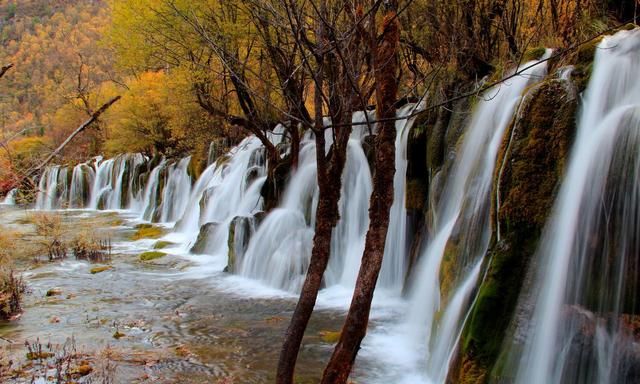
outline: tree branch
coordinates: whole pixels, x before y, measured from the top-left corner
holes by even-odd
[[[54,157],[58,156],[63,149],[79,134],[91,125],[110,107],[122,97],[120,96],[116,96],[106,103],[91,115],[91,117],[87,120],[75,130],[72,134],[68,136],[66,140],[57,148],[39,165],[28,172],[26,176],[31,176],[46,166]]]
[[[0,69],[0,78],[2,78],[8,70],[9,70],[14,67],[14,64],[9,64],[5,66],[2,66]]]

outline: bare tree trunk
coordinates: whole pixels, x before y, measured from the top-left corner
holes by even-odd
[[[32,169],[27,173],[27,177],[31,176],[46,166],[54,157],[58,156],[63,149],[79,134],[91,125],[96,122],[101,115],[110,107],[122,97],[120,96],[116,96],[101,107],[97,111],[92,114],[90,118],[77,128],[72,134],[68,136],[66,140],[57,148],[41,163],[36,167]]]
[[[352,128],[350,124],[341,124],[351,121],[356,96],[339,69],[347,71],[352,69],[341,67],[333,53],[324,52],[324,45],[328,45],[327,27],[324,21],[318,21],[317,36],[320,43],[316,53],[318,67],[314,74],[315,85],[314,105],[315,113],[314,124],[316,148],[317,178],[319,190],[319,199],[316,214],[316,222],[311,259],[301,293],[285,336],[279,360],[276,380],[276,384],[293,384],[295,367],[304,334],[316,303],[317,296],[322,284],[323,276],[329,262],[332,232],[339,219],[339,202],[342,183],[342,175],[346,161],[348,141]],[[334,140],[329,156],[325,154],[325,132],[323,110],[323,88],[325,84],[325,76],[330,95],[328,108],[332,117],[332,124],[341,128],[334,128]],[[326,20],[327,11],[326,2],[320,4],[320,12]],[[336,40],[331,42],[339,44]]]
[[[394,104],[397,96],[398,86],[397,74],[399,69],[398,59],[399,39],[399,25],[396,15],[397,2],[393,3],[385,12],[383,26],[383,37],[380,43],[376,43],[375,33],[370,40],[376,84],[376,99],[378,120],[382,121],[376,143],[375,169],[372,194],[370,202],[370,223],[366,238],[365,247],[351,305],[338,343],[323,375],[321,384],[343,384],[347,382],[362,340],[366,333],[373,294],[382,264],[390,213],[394,191],[393,182],[395,171],[395,142],[396,132],[394,118],[396,113]],[[370,28],[374,29],[373,16]]]
[[[279,360],[276,384],[292,384],[295,367],[303,336],[315,306],[318,293],[321,287],[323,276],[328,264],[330,256],[330,248],[333,228],[337,223],[339,215],[339,208],[338,203],[342,184],[341,177],[346,163],[346,149],[348,138],[334,143],[331,159],[328,161],[324,153],[325,143],[321,116],[318,127],[322,127],[316,134],[316,148],[318,171],[319,200],[316,215],[316,222],[312,253],[306,276],[297,305],[286,333]],[[344,128],[350,132],[350,128]],[[318,114],[322,113],[320,108]]]

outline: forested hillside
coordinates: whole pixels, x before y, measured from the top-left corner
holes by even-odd
[[[79,162],[99,154],[111,155],[122,152],[135,151],[150,153],[157,151],[172,156],[183,154],[189,151],[206,154],[208,147],[207,141],[216,136],[217,124],[198,108],[188,86],[179,74],[174,74],[157,67],[134,71],[119,66],[115,52],[105,34],[111,27],[111,9],[106,1],[3,1],[0,5],[0,14],[3,48],[0,52],[0,62],[15,65],[4,80],[0,97],[0,112],[2,116],[2,136],[7,142],[0,160],[4,163],[0,178],[4,189],[14,185],[20,174],[36,163],[61,142],[107,100],[116,95],[124,95],[124,101],[112,109],[111,114],[76,139],[73,145],[65,148],[63,162]]]

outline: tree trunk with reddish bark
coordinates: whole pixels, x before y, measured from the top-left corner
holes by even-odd
[[[382,263],[394,190],[393,184],[395,171],[395,142],[396,132],[394,119],[396,114],[395,105],[398,88],[397,74],[399,69],[398,61],[399,29],[396,12],[397,4],[393,3],[385,12],[382,28],[383,34],[382,38],[378,44],[374,33],[369,41],[372,47],[376,87],[377,117],[381,122],[376,144],[375,167],[372,193],[369,212],[370,222],[361,264],[350,308],[342,330],[341,337],[323,374],[321,384],[346,384],[367,328],[373,295]],[[370,28],[374,29],[373,18]]]

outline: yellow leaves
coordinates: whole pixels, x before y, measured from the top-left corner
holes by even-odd
[[[5,49],[0,50],[0,62],[10,62],[15,64],[15,69],[7,79],[3,79],[3,93],[10,96],[0,100],[2,106],[4,126],[8,132],[16,132],[28,127],[32,127],[30,134],[45,134],[54,138],[75,127],[76,123],[81,120],[82,114],[77,113],[80,108],[77,98],[80,88],[92,103],[101,97],[92,93],[101,83],[109,78],[111,69],[109,54],[98,44],[102,30],[109,20],[107,10],[97,2],[66,3],[62,6],[54,8],[55,12],[51,13],[40,10],[35,6],[20,2],[19,7],[19,17],[15,21],[4,26],[3,31],[8,40],[2,43]],[[78,75],[82,71],[80,86],[78,82]]]
[[[39,137],[27,137],[13,140],[9,145],[9,150],[7,154],[3,152],[3,156],[10,154],[10,158],[14,167],[18,169],[25,169],[32,165],[40,159],[43,154],[49,152],[49,143],[47,139],[43,137]]]

